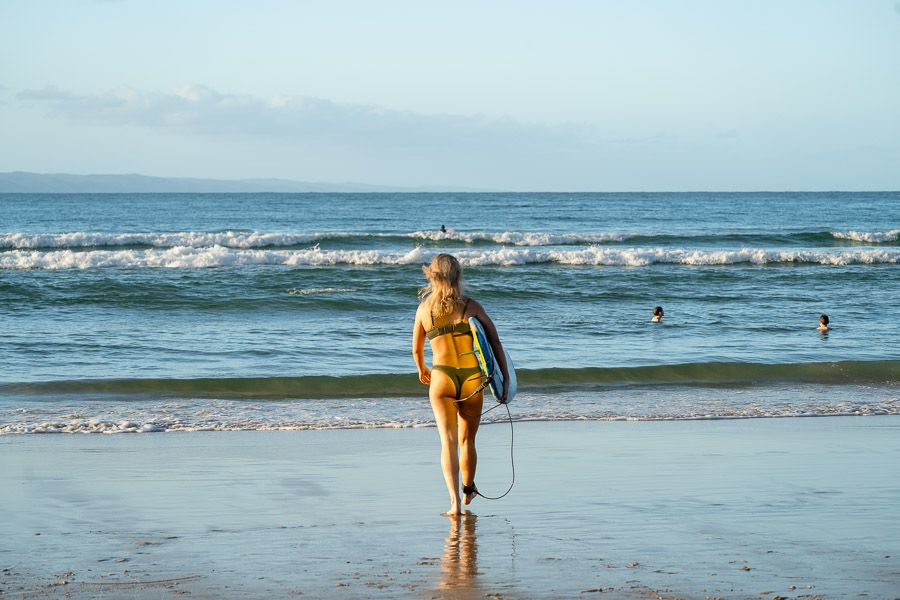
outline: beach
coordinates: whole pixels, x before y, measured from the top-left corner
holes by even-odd
[[[161,433],[133,435],[0,436],[4,536],[0,542],[0,596],[12,598],[165,598],[183,595],[198,598],[333,597],[436,598],[555,598],[560,597],[645,598],[900,598],[900,478],[900,421],[891,416],[631,422],[519,422],[515,424],[516,483],[511,494],[501,501],[474,500],[470,516],[455,520],[440,514],[448,504],[438,465],[438,440],[434,428],[310,431]],[[502,493],[510,481],[509,424],[485,425],[479,439],[478,487],[487,495]]]

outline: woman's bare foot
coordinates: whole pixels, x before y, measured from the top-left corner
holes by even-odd
[[[457,499],[453,501],[452,500],[450,508],[447,512],[441,514],[447,516],[458,516],[464,513],[460,508],[458,499]]]

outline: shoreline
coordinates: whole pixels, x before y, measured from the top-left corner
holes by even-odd
[[[433,413],[422,397],[375,397],[307,399],[225,399],[95,396],[68,395],[0,397],[0,436],[23,434],[91,434],[224,431],[290,431],[381,428],[392,429],[428,427],[433,424]],[[853,416],[900,415],[899,387],[894,384],[875,385],[781,384],[757,387],[683,386],[652,386],[614,387],[545,393],[531,388],[520,393],[511,409],[518,422],[548,422],[683,421],[820,416]],[[486,414],[484,422],[499,422],[507,419],[504,410]]]
[[[471,517],[456,520],[438,515],[448,504],[438,464],[439,445],[433,428],[279,431],[197,432],[190,436],[0,436],[0,464],[7,477],[2,496],[7,534],[0,544],[0,598],[90,598],[102,595],[222,597],[549,598],[562,597],[797,598],[894,597],[900,589],[900,483],[892,474],[900,462],[900,420],[885,415],[865,418],[648,421],[517,422],[515,427],[516,486],[502,502],[474,500]],[[509,485],[509,426],[500,421],[480,431],[478,485],[488,496]]]

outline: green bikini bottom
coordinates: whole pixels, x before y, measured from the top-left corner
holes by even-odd
[[[459,368],[446,365],[433,365],[431,370],[445,373],[454,383],[456,390],[455,396],[456,400],[460,400],[463,384],[471,379],[476,375],[481,376],[481,371],[479,367],[467,367]]]

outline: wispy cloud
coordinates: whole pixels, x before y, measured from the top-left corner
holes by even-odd
[[[78,121],[112,125],[131,125],[204,135],[232,135],[310,138],[324,137],[399,146],[464,145],[477,144],[489,138],[492,144],[549,143],[575,143],[583,136],[584,128],[576,125],[559,125],[549,126],[478,116],[438,114],[423,114],[370,105],[342,103],[310,96],[282,96],[260,97],[249,95],[222,93],[206,86],[191,84],[170,93],[145,92],[128,87],[119,88],[100,94],[81,94],[53,87],[23,91],[17,96],[20,101],[47,106],[51,113]]]
[[[634,136],[612,139],[610,141],[617,145],[657,145],[677,141],[679,137],[667,130],[662,130],[650,135],[640,136]]]

